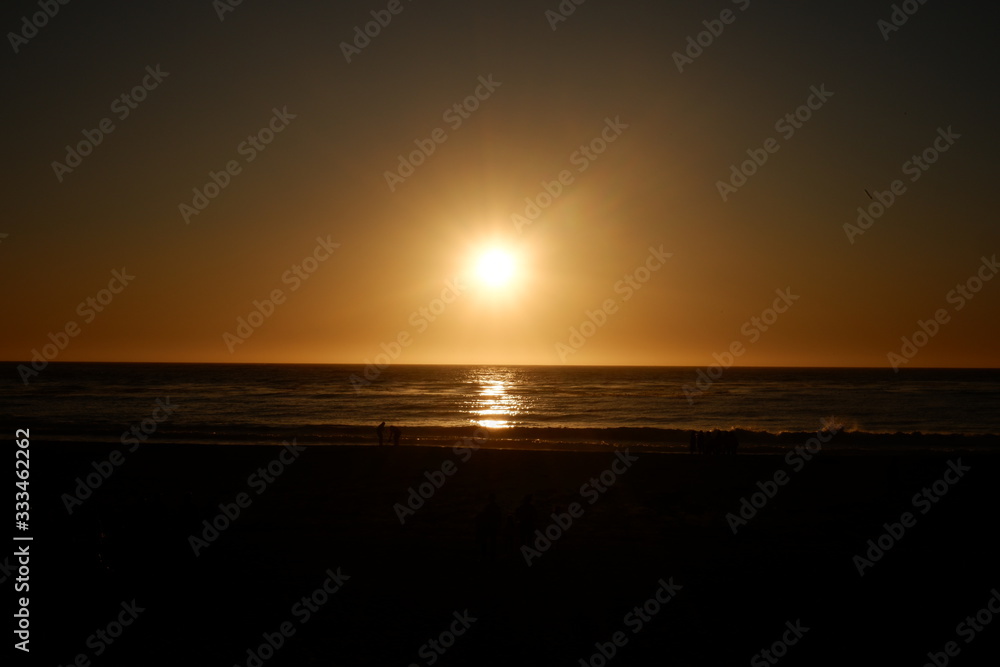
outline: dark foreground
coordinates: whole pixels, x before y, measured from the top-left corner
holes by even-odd
[[[31,584],[32,656],[38,664],[149,665],[581,665],[825,664],[923,665],[953,641],[956,666],[994,664],[1000,649],[1000,615],[981,625],[992,589],[1000,587],[997,547],[999,457],[979,454],[850,457],[821,453],[797,472],[779,456],[704,456],[641,454],[604,494],[580,486],[610,467],[615,454],[477,450],[465,461],[447,448],[310,447],[271,480],[250,476],[277,458],[281,448],[146,446],[131,454],[70,516],[61,499],[116,448],[31,444],[32,503]],[[540,530],[550,525],[552,511],[578,503],[583,512],[530,565],[500,544],[496,560],[483,556],[477,546],[475,519],[493,490],[505,517],[532,493]],[[726,517],[780,469],[790,478],[734,536]],[[454,474],[402,524],[393,508],[445,461],[454,462]],[[860,576],[854,560],[906,512],[914,518],[899,539],[882,537],[888,550]],[[232,513],[239,492],[251,502],[218,535],[204,531],[224,503]],[[195,557],[190,535],[205,539]],[[912,500],[927,486],[933,498]],[[978,628],[960,624],[970,615]]]

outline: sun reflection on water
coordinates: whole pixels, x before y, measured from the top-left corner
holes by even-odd
[[[512,372],[505,370],[478,370],[470,374],[468,383],[474,387],[475,394],[468,403],[471,422],[485,428],[509,428],[516,425],[516,417],[524,412],[525,407],[524,402],[518,395],[516,378]]]

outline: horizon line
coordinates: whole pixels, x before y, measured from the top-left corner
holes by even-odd
[[[698,369],[719,364],[695,365],[633,364],[602,364],[478,363],[391,363],[384,368],[393,366],[404,367],[489,367],[566,368],[685,368]],[[365,367],[371,364],[360,362],[247,362],[225,361],[102,361],[50,361],[49,364],[137,364],[190,365],[239,365],[282,366],[336,366]],[[849,370],[892,370],[892,366],[845,366],[823,365],[790,365],[784,366],[762,365],[738,365],[734,364],[723,369],[783,369],[822,370],[840,369]],[[919,370],[1000,370],[1000,366],[913,366],[897,369],[898,371]],[[1,364],[31,364],[31,360],[0,360]]]

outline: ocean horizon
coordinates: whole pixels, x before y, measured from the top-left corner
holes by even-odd
[[[841,368],[565,366],[391,365],[376,373],[357,364],[210,364],[194,363],[64,362],[51,364],[27,382],[5,382],[0,390],[5,416],[20,426],[27,418],[37,438],[68,442],[117,442],[165,402],[173,408],[146,440],[153,444],[274,444],[293,439],[302,444],[376,444],[375,426],[381,422],[402,428],[404,445],[447,445],[485,428],[490,447],[572,448],[632,446],[686,451],[690,431],[735,431],[741,443],[762,452],[799,442],[821,430],[837,431],[839,448],[852,450],[997,448],[1000,441],[1000,369]],[[15,362],[8,362],[8,378],[20,377]]]

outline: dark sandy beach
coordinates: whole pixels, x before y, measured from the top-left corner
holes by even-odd
[[[667,665],[771,664],[759,652],[779,642],[780,664],[923,664],[953,640],[959,650],[955,665],[987,664],[1000,645],[1000,622],[961,636],[955,626],[984,608],[1000,581],[995,548],[999,457],[980,453],[856,457],[821,452],[797,470],[781,456],[709,456],[624,452],[453,451],[446,448],[315,446],[296,451],[274,447],[148,445],[128,454],[104,482],[68,515],[65,496],[117,447],[36,442],[32,444],[34,519],[32,594],[32,651],[47,664],[69,665],[81,655],[92,664],[341,665],[581,665]],[[477,548],[475,518],[493,491],[504,515],[514,512],[525,494],[533,494],[539,530],[552,523],[551,513],[578,505],[571,524],[527,565],[519,551],[484,560]],[[860,577],[855,560],[908,511],[910,525]],[[397,508],[428,476],[444,482],[401,524]],[[757,491],[761,508],[733,533],[731,516]],[[110,643],[95,634],[123,615],[128,624]],[[614,483],[606,487],[599,476],[617,461]],[[244,501],[236,519],[219,519],[221,503],[232,512]],[[215,519],[226,528],[214,534],[201,522]],[[273,465],[270,483],[256,471]]]

